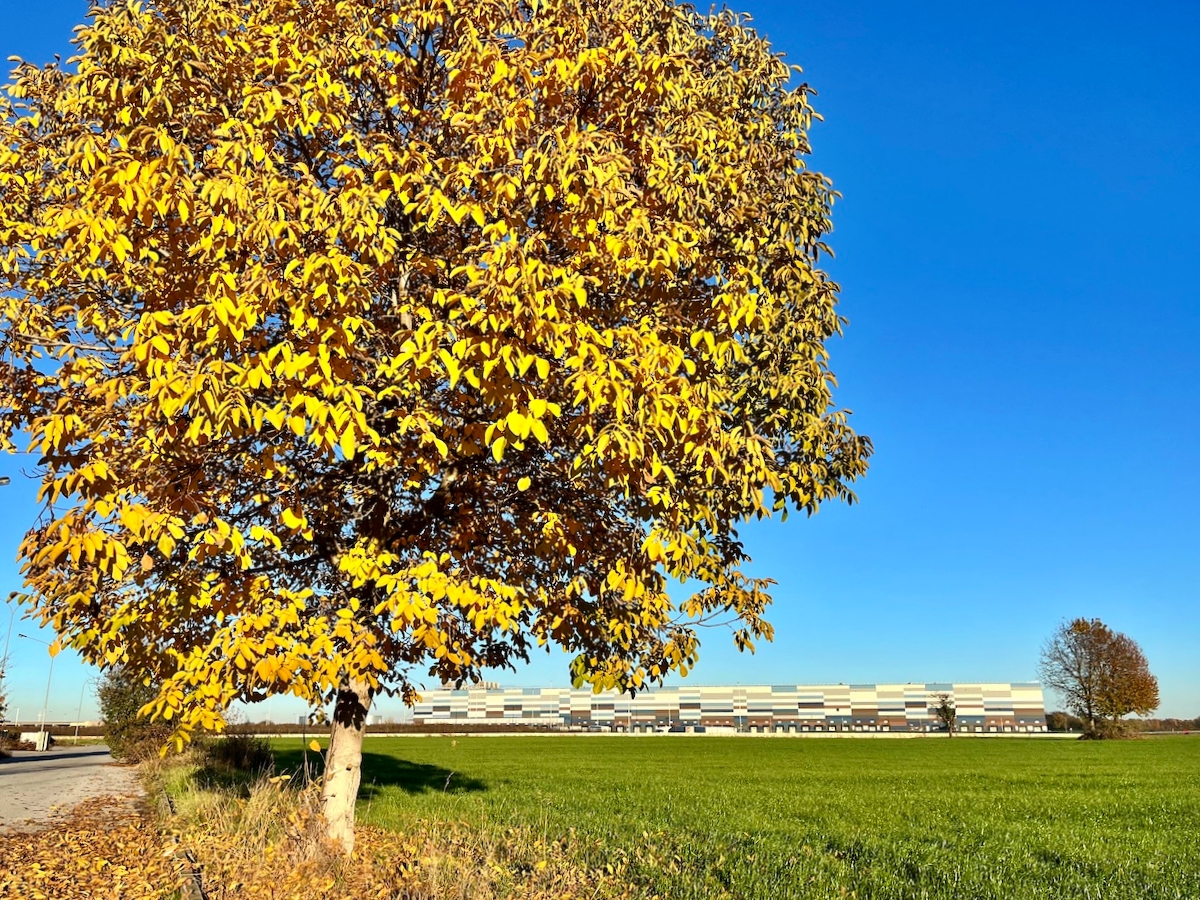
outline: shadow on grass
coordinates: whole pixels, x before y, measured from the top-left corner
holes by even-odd
[[[396,787],[411,795],[434,792],[456,794],[486,791],[488,786],[483,781],[443,767],[400,759],[387,754],[364,752],[362,759],[362,776],[359,800],[370,799],[385,788]],[[322,775],[323,759],[320,754],[297,749],[277,750],[275,752],[275,770],[280,773],[293,773],[301,778],[305,777],[306,755],[308,777],[314,779]]]

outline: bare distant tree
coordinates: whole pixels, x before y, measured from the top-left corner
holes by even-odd
[[[934,715],[947,729],[948,737],[953,737],[957,714],[955,703],[953,696],[950,692],[937,692],[932,695],[930,710]]]
[[[1040,667],[1043,682],[1062,696],[1069,711],[1080,717],[1085,725],[1085,737],[1112,736],[1121,732],[1121,718],[1132,713],[1145,716],[1157,708],[1159,701],[1157,680],[1149,671],[1147,660],[1136,642],[1123,634],[1112,630],[1098,619],[1078,618],[1059,626],[1043,648]]]

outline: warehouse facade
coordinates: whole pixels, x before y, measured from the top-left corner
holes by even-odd
[[[944,691],[954,698],[958,716],[956,729],[966,733],[1041,732],[1046,730],[1043,691],[1037,683],[911,683],[891,684],[732,686],[688,686],[648,689],[631,698],[626,694],[559,688],[444,688],[423,692],[413,712],[417,724],[515,724],[573,730],[648,731],[696,728],[764,732],[886,731],[891,732],[923,732],[940,730],[931,706],[933,695]]]

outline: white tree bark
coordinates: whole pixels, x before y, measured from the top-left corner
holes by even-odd
[[[354,845],[355,805],[361,779],[362,744],[365,731],[367,714],[372,700],[371,691],[365,683],[350,681],[338,693],[335,705],[329,750],[327,754],[322,793],[322,806],[327,836],[342,847],[347,856],[352,853]]]

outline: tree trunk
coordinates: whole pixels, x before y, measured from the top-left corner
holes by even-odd
[[[335,705],[329,750],[327,754],[322,793],[322,805],[327,837],[341,845],[347,856],[352,854],[354,843],[355,804],[361,779],[362,744],[365,731],[367,714],[372,700],[370,688],[363,682],[348,681],[338,692]]]

